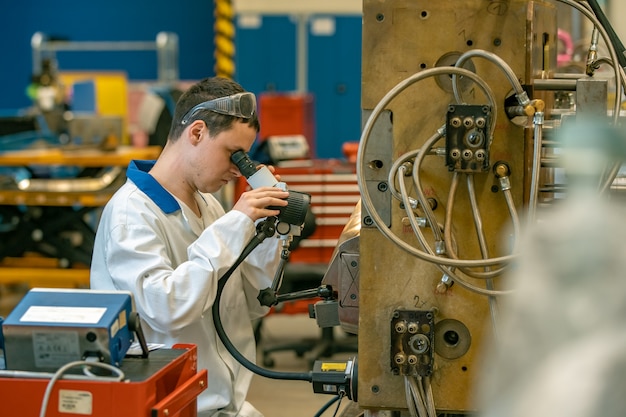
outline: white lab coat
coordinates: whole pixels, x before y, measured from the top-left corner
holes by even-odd
[[[173,197],[147,173],[154,161],[132,161],[128,169],[128,180],[115,194],[103,210],[96,237],[91,268],[91,288],[101,290],[131,290],[148,343],[162,343],[169,347],[176,343],[192,343],[197,345],[198,369],[208,369],[208,387],[198,398],[198,411],[215,410],[215,416],[259,417],[261,413],[244,400],[253,374],[237,362],[224,347],[215,331],[211,310],[216,294],[218,280],[235,262],[255,233],[255,223],[239,210],[225,213],[219,202],[211,195],[196,195],[202,214],[201,220],[184,204]],[[279,262],[278,238],[268,238],[255,248],[229,279],[221,297],[220,316],[226,333],[237,349],[251,361],[255,361],[255,342],[251,320],[267,313],[268,309],[261,306],[256,298],[260,289],[269,287]]]

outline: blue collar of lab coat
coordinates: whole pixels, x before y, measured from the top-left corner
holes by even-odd
[[[165,214],[171,214],[181,209],[178,202],[149,172],[156,162],[155,160],[132,160],[127,169],[127,177],[157,205]]]

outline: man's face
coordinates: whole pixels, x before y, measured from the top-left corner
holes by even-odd
[[[196,150],[198,153],[195,162],[197,164],[195,172],[196,177],[194,181],[199,191],[204,192],[212,193],[217,191],[229,182],[240,176],[239,170],[231,161],[230,157],[236,151],[241,150],[248,151],[251,147],[256,137],[256,130],[245,122],[236,121],[233,125],[231,129],[224,131],[213,137],[209,137],[205,129],[200,145]]]

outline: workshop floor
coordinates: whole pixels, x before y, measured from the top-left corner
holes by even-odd
[[[304,381],[288,381],[272,379],[255,375],[249,392],[248,400],[267,417],[315,417],[321,408],[331,400],[333,396],[313,393],[312,383]],[[314,320],[303,314],[301,315],[278,315],[268,316],[263,323],[260,348],[265,345],[272,345],[299,341],[305,338],[318,338],[320,330]],[[305,356],[300,358],[293,352],[277,352],[270,355],[274,362],[274,366],[268,369],[285,372],[307,372],[311,370],[309,359]],[[20,286],[4,287],[0,285],[0,316],[5,317],[22,297],[27,288]],[[339,411],[335,414],[337,403],[332,404],[320,417],[343,416],[352,417],[355,404],[345,397],[339,405]],[[331,359],[343,359],[352,357],[355,353],[338,353]],[[349,337],[336,327],[335,334],[338,339]],[[262,359],[260,354],[258,363],[262,366]]]

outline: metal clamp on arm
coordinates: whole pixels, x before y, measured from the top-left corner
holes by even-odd
[[[320,297],[328,300],[334,298],[333,290],[331,286],[327,285],[323,285],[319,287],[283,294],[279,294],[276,296],[277,302],[280,302],[294,300],[307,299]]]

